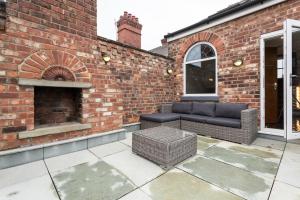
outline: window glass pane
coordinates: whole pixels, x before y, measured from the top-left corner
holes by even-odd
[[[200,51],[201,51],[200,45],[196,45],[198,46],[193,47],[189,52],[187,56],[186,62],[187,60],[187,62],[190,61],[197,60],[201,59],[201,55]]]
[[[210,46],[206,44],[201,44],[201,57],[202,59],[212,57],[216,56],[215,55],[214,49]]]
[[[188,64],[186,66],[186,94],[214,94],[216,90],[215,81],[215,72],[216,74],[215,67],[215,59],[214,59],[212,60],[211,60],[199,62]]]

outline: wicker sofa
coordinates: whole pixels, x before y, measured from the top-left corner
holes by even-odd
[[[182,102],[162,105],[159,113],[141,115],[141,128],[144,129],[159,126],[167,126],[194,132],[201,135],[205,135],[220,139],[226,140],[238,143],[251,144],[256,137],[257,131],[257,109],[248,109],[248,104],[219,103]]]

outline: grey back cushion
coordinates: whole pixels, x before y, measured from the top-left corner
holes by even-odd
[[[192,110],[192,103],[190,102],[175,102],[177,103],[173,103],[172,110],[173,113],[181,113],[190,114]]]
[[[194,114],[207,116],[214,117],[215,115],[215,110],[216,104],[214,103],[206,103],[194,102],[193,105],[192,113]]]
[[[232,118],[237,119],[241,119],[241,111],[247,109],[248,107],[248,105],[247,104],[229,103],[217,103],[216,106],[216,117]]]

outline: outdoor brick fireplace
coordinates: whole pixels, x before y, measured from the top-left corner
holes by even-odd
[[[34,92],[34,120],[35,128],[46,125],[53,125],[68,122],[80,122],[81,114],[81,89],[73,88],[62,88],[40,87],[35,87]]]
[[[20,86],[24,86],[33,90],[33,105],[32,125],[27,126],[27,131],[19,132],[18,137],[21,138],[29,138],[66,132],[88,129],[92,126],[83,120],[83,93],[92,86],[90,79],[90,75],[84,64],[74,55],[61,51],[55,50],[49,51],[40,51],[33,54],[26,59],[20,66],[20,77],[18,82]]]
[[[82,89],[78,88],[72,88],[50,87],[35,87],[34,92],[34,122],[35,128],[46,125],[52,125],[59,124],[67,122],[80,122],[81,114],[81,104]],[[72,82],[76,80],[75,76],[73,75],[71,71],[66,68],[59,66],[53,66],[48,68],[44,71],[42,75],[42,79],[46,80],[55,81],[68,81]]]

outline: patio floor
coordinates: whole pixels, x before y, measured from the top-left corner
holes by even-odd
[[[277,200],[287,199],[291,200],[300,198],[300,145],[291,144],[259,138],[250,146],[240,145],[224,141],[198,136],[198,154],[178,165],[173,169],[167,172],[163,170],[158,166],[136,155],[131,152],[131,137],[129,133],[127,139],[122,141],[109,144],[82,151],[51,158],[45,160],[6,169],[0,171],[0,199],[11,200],[23,200],[27,199],[34,200],[103,200],[113,200],[117,199],[124,200],[194,200],[214,200],[257,199],[262,200],[266,199]]]

